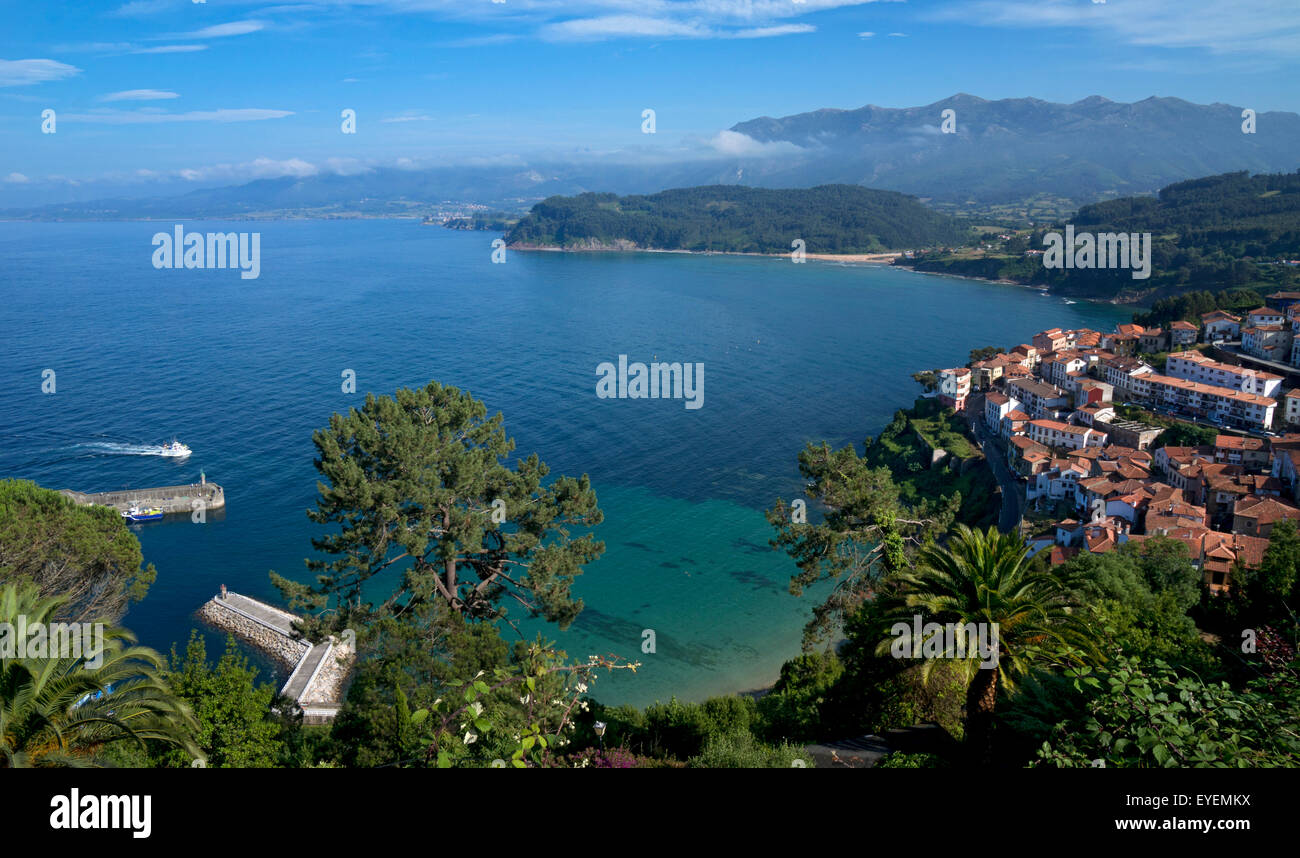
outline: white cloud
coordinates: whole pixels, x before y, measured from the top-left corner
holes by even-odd
[[[265,29],[267,22],[250,19],[246,20],[214,25],[190,32],[176,33],[160,38],[171,39],[204,39],[243,35],[259,31]]]
[[[737,28],[715,27],[698,20],[685,20],[668,17],[654,17],[639,15],[611,15],[593,18],[574,19],[545,25],[538,31],[543,38],[554,41],[594,41],[621,37],[644,38],[678,38],[695,39],[718,38],[763,38],[814,32],[816,28],[808,24],[781,24],[759,27]]]
[[[175,175],[190,181],[227,181],[236,182],[267,178],[277,178],[287,176],[302,178],[318,174],[321,170],[315,165],[302,159],[294,158],[279,160],[264,158],[258,158],[251,161],[238,164],[220,164],[177,170]]]
[[[761,38],[815,32],[816,27],[806,24],[787,24],[774,26],[744,29],[728,33],[725,37],[736,38]]]
[[[858,37],[863,39],[875,37],[873,36],[877,35],[873,32],[867,31],[857,33]]]
[[[26,59],[22,60],[0,60],[0,86],[19,86],[61,80],[80,73],[81,69],[49,59]]]
[[[433,121],[433,117],[423,114],[408,114],[381,119],[380,123],[400,123],[422,121]]]
[[[930,12],[928,16],[938,20],[957,20],[978,25],[1038,28],[1058,27],[1088,29],[1131,46],[1205,49],[1215,53],[1263,53],[1300,56],[1300,21],[1296,20],[1296,0],[1235,0],[1227,6],[1220,0],[1131,0],[1103,4],[1081,3],[1070,0],[969,0]]]
[[[112,11],[110,15],[117,17],[140,17],[155,14],[166,10],[177,5],[173,0],[133,0]]]
[[[16,172],[11,172],[6,176],[4,181],[8,183],[23,184],[30,182],[29,178],[23,174]]]
[[[105,109],[84,113],[60,114],[60,121],[68,121],[118,125],[127,124],[147,124],[189,122],[240,122],[282,118],[293,115],[294,111],[249,108],[239,109],[223,109],[177,113],[167,113],[152,109],[143,108],[135,111]]]
[[[800,147],[787,141],[761,142],[741,133],[724,129],[708,141],[708,145],[721,155],[732,157],[763,157],[794,154],[803,151]]]
[[[178,98],[179,94],[174,92],[150,89],[137,89],[110,93],[100,97],[99,101],[104,102],[127,101],[148,101]]]
[[[144,48],[137,48],[129,51],[134,54],[163,54],[196,52],[209,49],[207,45],[195,44],[188,44],[186,45],[168,45]]]

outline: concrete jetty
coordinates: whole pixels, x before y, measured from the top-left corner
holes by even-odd
[[[230,632],[260,650],[291,671],[280,693],[291,700],[302,710],[304,724],[330,723],[341,707],[343,687],[355,653],[351,640],[332,636],[315,644],[307,640],[293,627],[299,618],[288,612],[238,593],[223,591],[204,604],[197,613],[200,618],[217,628]]]
[[[186,485],[92,493],[84,493],[65,489],[60,492],[80,505],[97,505],[110,506],[122,513],[132,506],[147,508],[154,507],[161,509],[166,514],[188,514],[200,508],[210,511],[221,509],[225,506],[224,490],[220,485],[204,481]]]

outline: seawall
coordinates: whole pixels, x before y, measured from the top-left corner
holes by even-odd
[[[201,508],[208,511],[222,509],[225,505],[224,490],[219,484],[208,482],[185,485],[94,493],[84,493],[65,489],[59,492],[79,504],[111,506],[123,513],[131,506],[156,507],[168,514],[188,513]]]

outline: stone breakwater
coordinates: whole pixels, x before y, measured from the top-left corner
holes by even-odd
[[[265,653],[291,671],[280,694],[294,701],[302,711],[305,723],[325,723],[331,721],[341,706],[344,688],[355,654],[350,635],[343,639],[333,636],[314,644],[304,638],[294,627],[299,618],[287,612],[240,594],[226,592],[211,599],[198,610],[198,616],[212,626],[229,632]]]
[[[95,505],[110,506],[123,513],[131,506],[160,508],[166,514],[190,514],[197,510],[214,511],[225,509],[224,489],[215,483],[203,482],[187,485],[92,493],[85,493],[61,489],[62,494],[80,505]]]
[[[202,605],[197,614],[202,620],[219,629],[230,632],[237,638],[257,648],[285,667],[292,671],[312,647],[305,639],[296,639],[244,615],[221,603],[217,596]]]

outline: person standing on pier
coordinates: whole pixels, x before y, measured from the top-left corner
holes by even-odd
[[[227,588],[224,583],[220,585],[220,596],[221,600],[225,601],[227,594]]]

